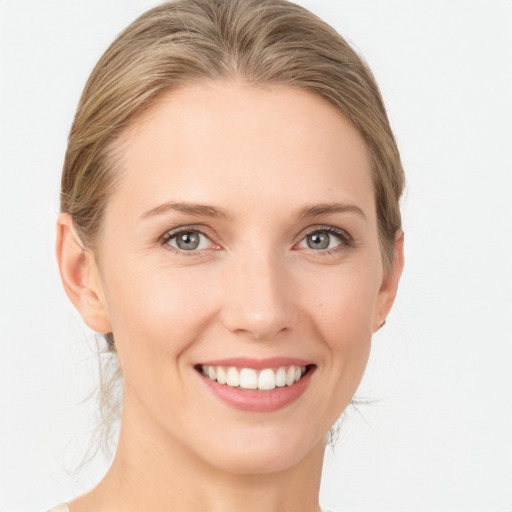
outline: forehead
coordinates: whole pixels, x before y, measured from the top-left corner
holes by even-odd
[[[129,127],[120,140],[122,181],[112,198],[114,204],[129,197],[134,210],[144,210],[163,202],[182,199],[207,204],[229,203],[228,208],[250,208],[273,201],[273,206],[316,202],[349,201],[358,203],[367,210],[373,210],[373,189],[370,170],[371,165],[367,147],[359,133],[334,106],[312,93],[287,86],[255,87],[239,82],[228,83],[215,82],[191,86],[167,93]]]

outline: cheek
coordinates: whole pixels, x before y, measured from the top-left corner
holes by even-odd
[[[309,310],[318,339],[322,341],[326,350],[323,365],[330,370],[333,378],[343,380],[343,385],[355,390],[364,371],[369,356],[375,307],[380,283],[378,270],[368,270],[372,268],[378,269],[378,266],[369,267],[361,266],[357,268],[349,266],[337,269],[324,279],[318,279],[309,287]]]
[[[302,293],[310,297],[309,308],[318,320],[316,324],[327,332],[350,332],[363,334],[371,334],[373,315],[380,284],[378,272],[371,266],[348,266],[344,268],[338,268],[322,277],[318,276],[309,282]]]
[[[109,310],[115,339],[123,372],[126,378],[132,366],[137,373],[154,370],[156,366],[174,361],[176,357],[195,341],[210,318],[218,301],[215,295],[215,287],[197,269],[189,268],[170,269],[158,264],[147,265],[135,262],[127,265],[114,265],[108,270],[109,280],[107,284]]]

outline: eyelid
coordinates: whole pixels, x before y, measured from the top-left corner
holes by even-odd
[[[193,225],[182,225],[169,229],[162,235],[158,239],[159,244],[163,246],[167,249],[183,255],[197,255],[205,251],[205,249],[186,251],[181,250],[171,246],[167,243],[170,239],[184,232],[197,232],[207,238],[214,245],[213,250],[221,249],[221,245],[215,241],[214,231],[208,225]],[[293,248],[296,249],[298,244],[304,240],[308,235],[320,231],[324,231],[338,236],[342,242],[337,246],[331,249],[327,249],[319,251],[313,251],[322,254],[328,254],[343,251],[355,246],[355,242],[353,238],[346,230],[330,225],[319,225],[310,226],[304,230],[298,235],[293,243]]]
[[[335,226],[319,224],[317,225],[310,226],[302,231],[296,238],[295,243],[300,242],[304,238],[310,234],[314,233],[318,231],[325,231],[331,233],[337,234],[342,238],[348,241],[354,240],[353,238],[345,229],[339,228]]]
[[[355,242],[353,238],[346,230],[330,225],[316,225],[309,227],[298,236],[294,244],[294,249],[300,243],[309,235],[320,231],[324,231],[330,234],[334,234],[340,238],[342,242],[337,246],[331,249],[327,249],[319,251],[313,251],[322,254],[328,254],[334,252],[339,252],[355,246]]]
[[[170,240],[181,233],[196,232],[206,237],[210,241],[213,246],[211,249],[215,250],[220,248],[220,244],[214,241],[212,234],[213,230],[207,226],[203,225],[181,225],[167,230],[164,234],[159,237],[158,241],[160,245],[164,246],[165,249],[173,251],[179,254],[188,255],[196,255],[207,250],[205,249],[183,251],[168,244],[169,240]]]

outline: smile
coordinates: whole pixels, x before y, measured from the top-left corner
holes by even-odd
[[[307,372],[307,366],[288,365],[277,368],[265,368],[261,369],[247,368],[238,368],[234,366],[226,367],[227,366],[200,365],[200,370],[203,375],[213,381],[215,381],[219,384],[235,388],[240,388],[248,390],[252,390],[269,391],[279,387],[291,386],[300,380]]]
[[[235,358],[204,362],[195,366],[197,373],[208,390],[222,402],[229,406],[239,410],[263,413],[276,411],[289,406],[300,398],[307,389],[317,365],[304,360],[285,357],[278,357],[262,360],[247,358]]]

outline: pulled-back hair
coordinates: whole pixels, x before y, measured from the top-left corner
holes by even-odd
[[[61,211],[70,214],[84,246],[94,251],[98,249],[105,207],[116,185],[117,163],[114,147],[121,134],[137,116],[154,104],[163,94],[189,84],[215,80],[240,79],[253,86],[284,85],[309,91],[333,104],[358,130],[367,144],[372,161],[372,175],[378,224],[378,232],[384,269],[390,270],[393,255],[395,238],[401,227],[399,201],[404,185],[404,176],[397,147],[377,85],[369,68],[336,31],[306,9],[284,0],[175,0],[153,8],[138,18],[117,37],[98,62],[85,86],[70,133],[62,177]],[[113,334],[109,333],[106,337],[110,351],[115,352]],[[103,393],[103,406],[112,409],[108,393]],[[109,389],[114,381],[107,381],[105,389]]]

